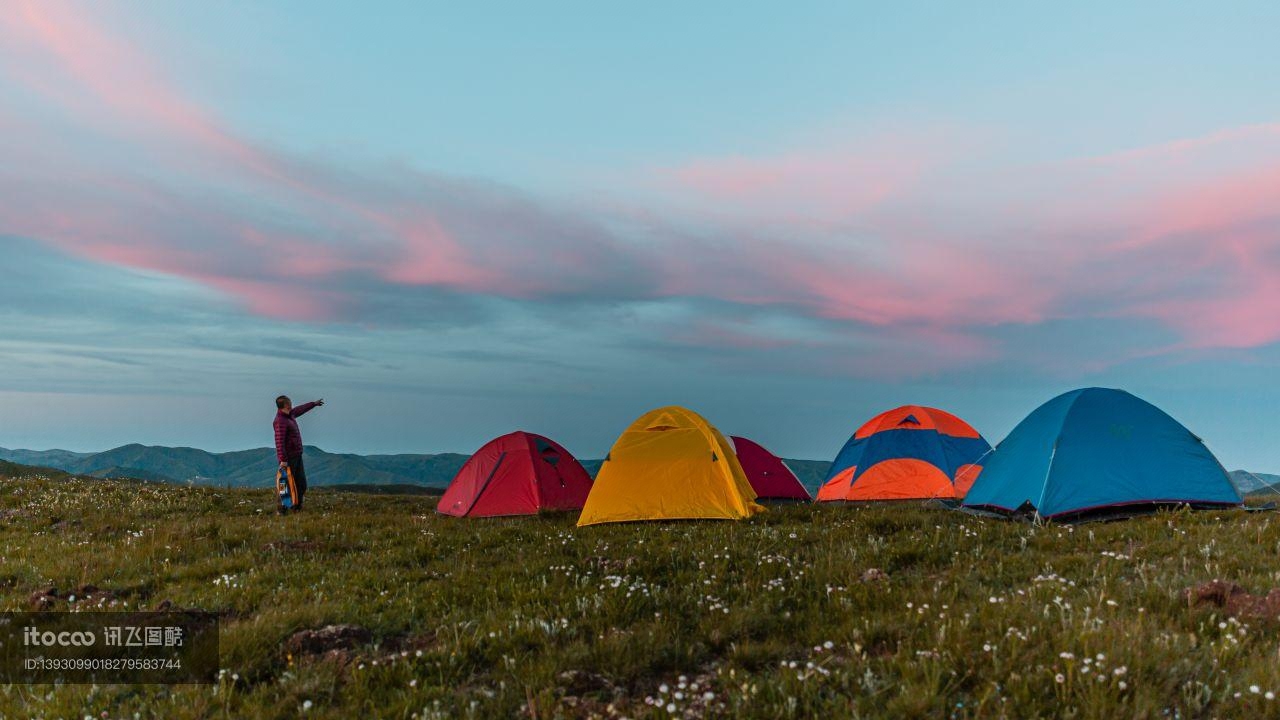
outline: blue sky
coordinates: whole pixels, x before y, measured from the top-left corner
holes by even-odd
[[[268,444],[269,401],[279,392],[332,402],[307,422],[307,441],[336,451],[466,452],[515,427],[551,434],[582,457],[600,456],[629,420],[657,404],[682,403],[788,457],[828,458],[863,420],[900,403],[937,405],[964,417],[995,442],[1040,402],[1079,385],[1121,386],[1157,403],[1205,438],[1228,466],[1280,471],[1270,430],[1280,421],[1274,377],[1280,352],[1280,99],[1272,86],[1280,61],[1268,36],[1280,13],[1274,4],[970,5],[939,3],[673,4],[380,4],[375,12],[340,3],[88,3],[24,1],[0,22],[0,245],[7,282],[0,286],[0,446],[97,450],[128,442],[234,449]]]

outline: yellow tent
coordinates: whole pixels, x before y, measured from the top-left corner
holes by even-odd
[[[651,411],[634,422],[616,441],[598,474],[578,522],[579,526],[613,522],[667,519],[741,519],[763,511],[731,445],[723,435],[698,414],[680,407],[670,406]]]

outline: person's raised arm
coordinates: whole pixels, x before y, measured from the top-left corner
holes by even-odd
[[[308,412],[316,407],[323,406],[325,400],[321,399],[316,401],[307,403],[293,408],[291,415],[292,417],[296,418]]]

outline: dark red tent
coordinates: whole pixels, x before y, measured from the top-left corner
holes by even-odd
[[[592,486],[592,478],[576,459],[560,445],[541,435],[517,431],[492,440],[475,453],[462,467],[437,505],[437,512],[460,517],[487,517],[535,514],[541,510],[572,510],[582,508]]]
[[[811,501],[811,496],[795,475],[782,460],[757,443],[739,436],[731,437],[739,461],[749,481],[760,500],[790,500]]]

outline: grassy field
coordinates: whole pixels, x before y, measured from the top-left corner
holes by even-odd
[[[29,610],[33,593],[52,584],[60,590],[54,609],[116,604],[117,608],[152,608],[163,602],[222,613],[222,680],[215,686],[0,686],[0,717],[134,718],[735,717],[1280,717],[1280,642],[1270,620],[1231,617],[1213,606],[1190,608],[1180,591],[1213,578],[1228,578],[1259,594],[1280,583],[1280,524],[1272,513],[1172,513],[1108,524],[1036,527],[918,506],[779,507],[751,521],[615,525],[577,530],[570,516],[468,522],[434,515],[432,498],[316,491],[305,514],[281,518],[271,513],[270,492],[182,488],[96,480],[29,478],[0,481],[0,601],[7,610]],[[288,643],[296,631],[348,623],[369,630],[370,639],[309,653]],[[88,599],[66,599],[85,584],[100,588]]]

